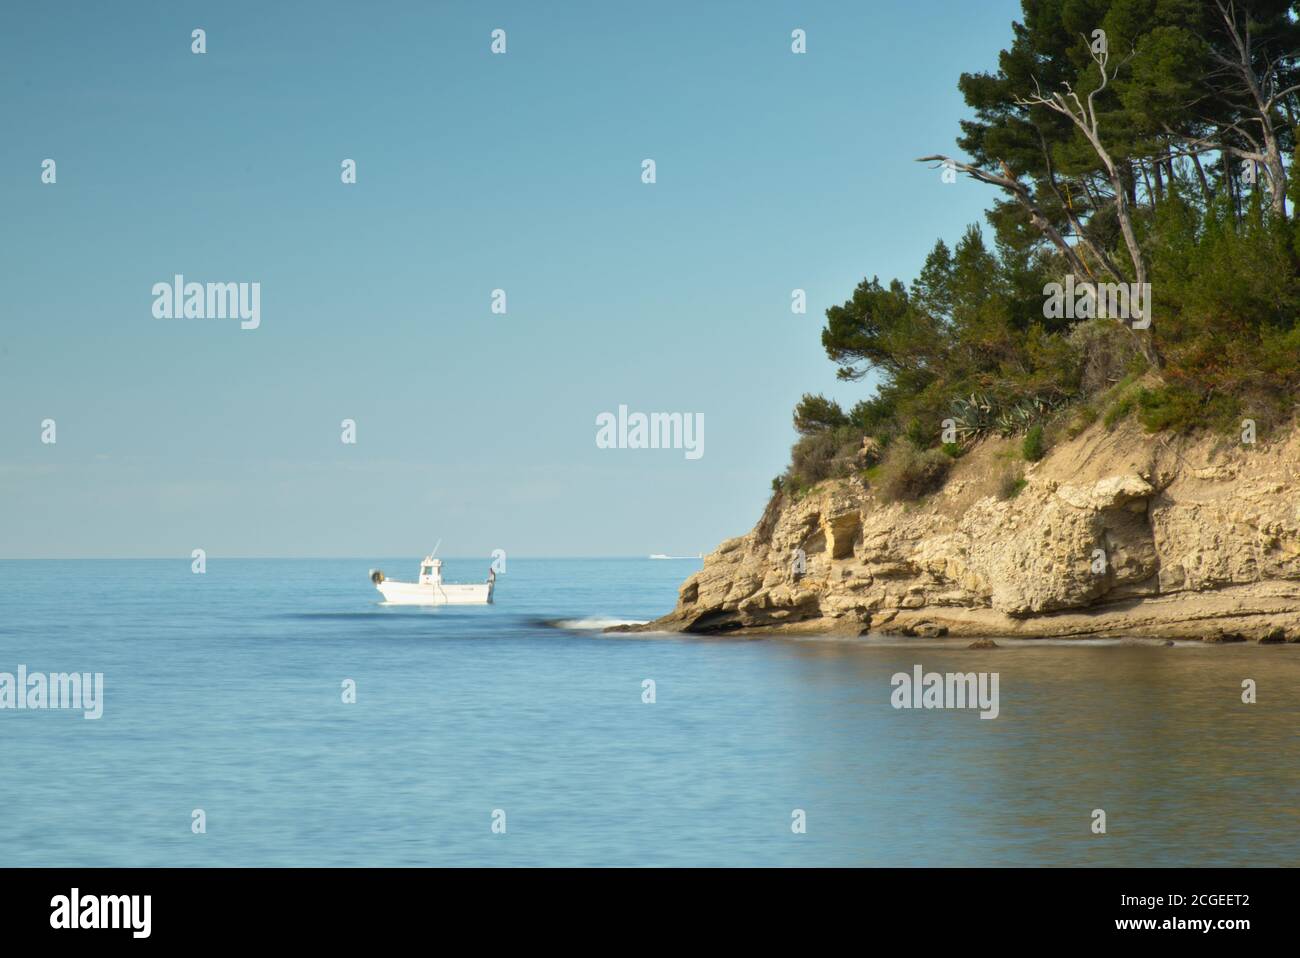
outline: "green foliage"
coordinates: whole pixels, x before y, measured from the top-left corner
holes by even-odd
[[[1107,407],[1106,411],[1103,417],[1103,423],[1107,430],[1113,429],[1118,423],[1126,418],[1132,413],[1136,403],[1136,397],[1130,394],[1124,396]]]
[[[915,500],[935,491],[942,486],[951,467],[952,459],[938,449],[919,451],[907,443],[896,443],[888,449],[876,473],[875,484],[885,501],[904,501]]]
[[[1027,431],[1022,442],[1022,454],[1025,460],[1031,462],[1036,462],[1042,459],[1046,452],[1043,429],[1043,425],[1034,425]]]
[[[913,418],[908,421],[903,433],[905,439],[916,449],[925,449],[931,445],[938,430],[936,426],[932,426],[920,418]]]
[[[1143,389],[1138,393],[1137,399],[1140,409],[1139,419],[1148,430],[1153,432],[1178,427],[1195,419],[1199,404],[1194,396],[1183,390],[1161,387],[1153,390]],[[1109,426],[1110,416],[1108,412],[1107,418]]]
[[[1181,384],[1166,384],[1157,388],[1140,390],[1137,396],[1139,420],[1149,432],[1166,431],[1184,433],[1207,427],[1221,431],[1233,429],[1243,413],[1239,398],[1227,395],[1208,397]]]
[[[967,444],[991,434],[1007,437],[1024,432],[1047,417],[1053,409],[1053,403],[1038,397],[1032,397],[1018,401],[999,405],[997,400],[985,395],[973,394],[969,397],[956,399],[952,404],[950,416],[957,436],[961,443]]]
[[[1262,421],[1274,421],[1288,415],[1300,381],[1296,349],[1300,344],[1300,285],[1289,227],[1267,216],[1257,200],[1239,221],[1223,203],[1209,210],[1196,231],[1187,234],[1185,222],[1165,220],[1152,257],[1152,285],[1160,291],[1153,331],[1165,363],[1161,373],[1163,385],[1138,396],[1139,418],[1150,431],[1235,428],[1234,420],[1241,412]]]
[[[1065,435],[1071,439],[1076,438],[1086,430],[1097,419],[1098,413],[1096,405],[1090,402],[1083,402],[1072,408],[1070,417],[1065,428]]]
[[[865,474],[888,498],[910,499],[938,487],[955,457],[985,436],[1023,436],[1020,453],[1031,462],[1043,457],[1053,437],[1076,436],[1101,416],[1108,429],[1135,413],[1147,430],[1238,429],[1244,416],[1263,429],[1292,417],[1300,382],[1300,217],[1284,215],[1274,179],[1300,208],[1300,146],[1294,125],[1300,113],[1300,5],[1284,0],[1219,5],[1205,0],[1023,0],[1023,15],[992,73],[963,74],[958,84],[974,117],[962,122],[961,147],[982,177],[1010,177],[990,209],[991,241],[972,225],[954,246],[937,241],[913,281],[864,279],[845,303],[828,309],[820,340],[841,381],[870,380],[875,391],[848,410],[820,395],[804,395],[794,413],[797,441],[783,487],[797,490],[828,478],[862,474],[861,439],[872,437],[885,447],[885,460]],[[1078,282],[1148,279],[1150,329],[1140,331],[1113,319],[1072,319],[1062,311],[1044,315],[1045,286],[1070,274]],[[1073,91],[1077,108],[1096,108],[1091,141],[1071,118],[1037,99],[1060,90]],[[1280,173],[1247,165],[1269,127],[1279,150],[1296,154]],[[1243,36],[1250,45],[1250,81],[1278,94],[1270,112],[1262,115],[1236,64]],[[1104,29],[1109,52],[1105,83],[1088,39]],[[1003,491],[1014,496],[1024,481],[1011,474]]]
[[[969,442],[979,438],[991,431],[996,418],[991,400],[987,397],[973,393],[968,397],[960,397],[952,402],[951,415],[958,438],[964,442]]]
[[[938,442],[946,418],[957,420],[959,442],[966,443],[992,430],[1005,434],[1022,431],[1047,411],[1076,394],[1080,379],[1078,351],[1065,339],[1064,328],[1048,329],[1042,316],[1042,287],[1049,273],[1044,263],[1023,257],[1012,249],[989,250],[978,229],[971,227],[952,251],[941,241],[934,246],[917,280],[908,288],[896,279],[885,288],[876,278],[861,283],[849,301],[829,309],[821,340],[841,379],[858,380],[873,371],[879,380],[876,395],[847,416],[862,432],[886,439],[902,435],[920,449]],[[834,423],[838,409],[828,411],[806,396],[796,413],[797,423]]]
[[[806,490],[827,479],[847,478],[855,473],[856,457],[861,445],[861,434],[854,426],[846,425],[807,434],[800,438],[792,448],[791,463],[782,480],[784,489],[797,493]]]
[[[849,419],[843,411],[839,404],[820,395],[805,394],[797,405],[794,412],[794,426],[799,435],[807,435],[829,429],[839,428],[848,425]]]

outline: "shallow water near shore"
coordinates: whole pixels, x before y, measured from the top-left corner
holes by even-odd
[[[90,722],[74,711],[0,711],[0,865],[1295,865],[1300,855],[1300,646],[1018,641],[982,652],[945,640],[731,639],[603,634],[604,624],[651,619],[672,607],[678,586],[699,561],[510,559],[493,607],[428,609],[383,607],[365,575],[375,565],[397,579],[413,578],[418,559],[209,560],[206,575],[192,575],[189,560],[0,561],[0,672],[103,672],[103,718]],[[920,664],[926,672],[998,672],[999,716],[983,721],[976,710],[893,709],[891,676]],[[482,581],[489,560],[447,560],[448,581]],[[1107,835],[1091,833],[1092,811],[1106,810]],[[1258,704],[1241,703],[1243,679],[1257,683]],[[191,812],[206,813],[207,834],[191,834]],[[806,812],[806,835],[790,831],[795,808]],[[343,680],[356,681],[356,704],[341,702]],[[492,833],[493,810],[506,811],[506,834]],[[655,703],[642,702],[645,679],[655,681]]]

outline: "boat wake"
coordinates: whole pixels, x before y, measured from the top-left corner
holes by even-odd
[[[610,617],[590,616],[591,617],[564,619],[551,619],[541,620],[541,624],[548,627],[572,631],[600,631],[615,626],[644,624],[645,620],[634,620]]]

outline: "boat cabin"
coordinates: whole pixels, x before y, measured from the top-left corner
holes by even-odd
[[[434,558],[431,556],[426,556],[420,566],[419,584],[427,584],[440,585],[442,581],[441,576],[441,572],[442,560]]]

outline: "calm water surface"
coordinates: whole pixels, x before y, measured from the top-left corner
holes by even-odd
[[[382,607],[365,574],[374,565],[396,578],[413,579],[417,557],[382,560],[209,560],[207,575],[191,575],[189,560],[0,562],[0,671],[101,671],[105,677],[104,718],[86,722],[79,712],[0,710],[0,865],[1296,865],[1300,854],[1300,647],[1022,644],[984,652],[947,642],[754,641],[606,636],[591,627],[609,620],[644,620],[671,608],[678,585],[698,561],[510,559],[493,607],[431,610]],[[998,671],[1001,715],[989,722],[973,711],[894,710],[889,677],[918,663],[928,671]],[[447,561],[449,581],[482,581],[487,559]],[[1094,808],[1106,809],[1108,835],[1089,831]],[[1245,677],[1258,683],[1258,705],[1240,702]],[[191,811],[206,811],[207,834],[191,834]],[[507,834],[490,831],[492,810],[506,810]],[[806,811],[807,834],[791,833],[791,811]],[[357,704],[342,704],[341,682],[356,681]],[[656,703],[641,702],[644,679],[656,682]]]

